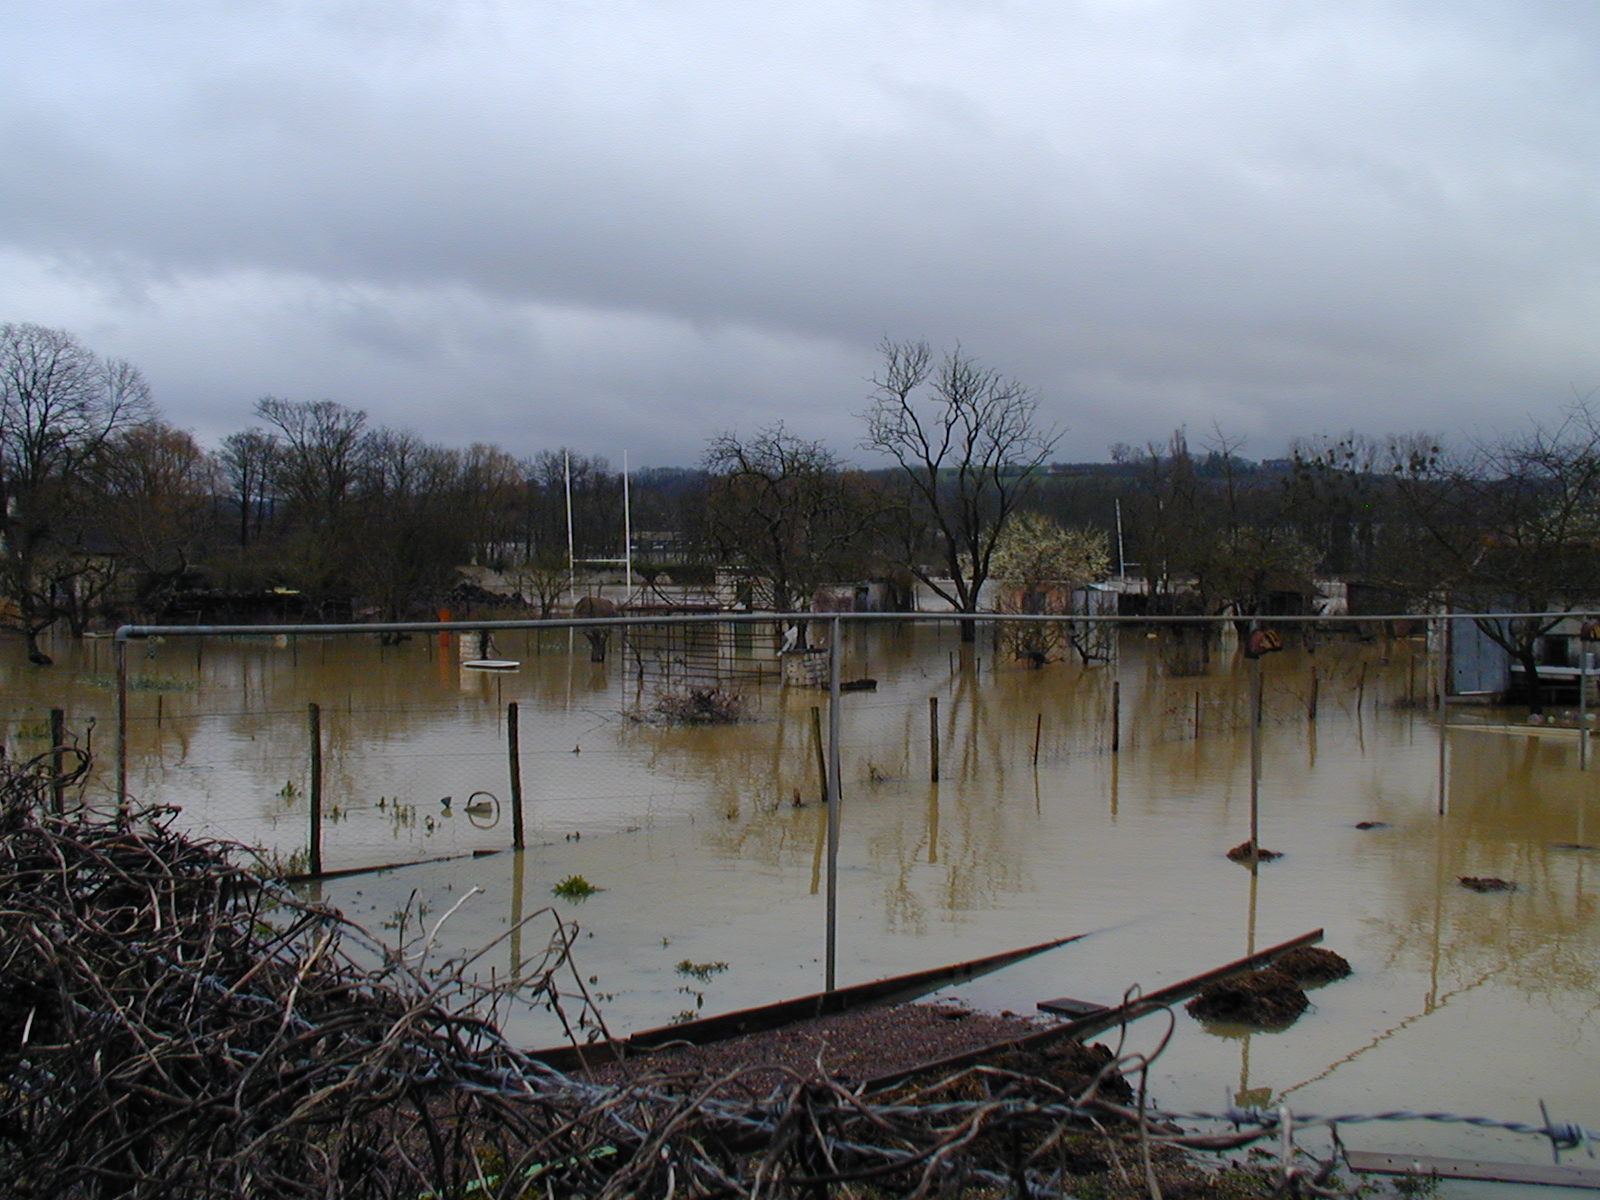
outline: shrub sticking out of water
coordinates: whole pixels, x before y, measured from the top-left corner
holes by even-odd
[[[693,978],[702,983],[708,983],[713,976],[726,971],[729,964],[723,961],[697,963],[686,959],[679,962],[676,967],[676,971],[681,975]]]
[[[724,689],[706,686],[690,688],[684,691],[662,693],[656,699],[647,718],[670,724],[723,724],[736,723],[745,718],[747,707],[744,696]]]
[[[552,888],[552,894],[564,899],[579,901],[585,900],[594,894],[602,890],[590,882],[580,874],[573,874],[564,878]]]

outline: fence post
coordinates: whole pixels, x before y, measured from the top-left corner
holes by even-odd
[[[1446,700],[1448,685],[1448,644],[1450,629],[1448,617],[1441,617],[1435,621],[1436,633],[1435,643],[1436,647],[1435,679],[1436,689],[1436,712],[1439,735],[1437,772],[1438,783],[1437,811],[1439,815],[1445,815],[1447,804],[1447,717]]]
[[[929,735],[930,757],[930,781],[938,784],[940,777],[938,715],[938,697],[929,697]]]
[[[308,867],[310,875],[322,874],[322,756],[320,707],[316,702],[308,703],[310,752],[309,809],[309,854]]]
[[[827,780],[827,850],[825,991],[833,992],[836,985],[837,899],[837,865],[839,830],[841,749],[840,744],[841,674],[841,620],[836,614],[831,621],[829,652],[830,662],[829,754]]]
[[[519,850],[525,848],[525,836],[522,782],[520,766],[519,711],[518,703],[514,701],[508,705],[507,718],[510,794],[512,807],[513,847]]]
[[[62,752],[65,735],[65,712],[59,708],[51,708],[50,713],[50,736],[52,759],[52,780],[51,787],[53,812],[57,815],[64,814],[64,790],[62,782],[63,756]]]
[[[1307,717],[1308,722],[1316,722],[1318,715],[1318,698],[1320,678],[1316,666],[1312,665],[1311,672]]]
[[[1042,732],[1042,723],[1043,715],[1041,710],[1036,716],[1036,722],[1032,749],[1031,766],[1037,769]]]
[[[1259,784],[1261,768],[1261,754],[1260,737],[1263,693],[1261,657],[1250,658],[1250,720],[1249,724],[1250,744],[1250,859],[1253,866],[1258,861],[1259,855]]]
[[[127,787],[127,640],[119,637],[116,642],[117,704],[117,757],[116,776],[118,825],[127,823],[129,806]]]
[[[1111,752],[1116,755],[1120,750],[1120,680],[1112,680],[1112,713]]]
[[[822,727],[820,706],[811,706],[811,716],[812,738],[818,773],[820,798],[825,807],[828,801],[828,771]]]
[[[1588,667],[1589,653],[1587,640],[1582,637],[1582,630],[1589,624],[1586,616],[1580,623],[1580,636],[1578,642],[1579,664],[1579,746],[1580,750],[1579,759],[1580,770],[1588,770],[1588,746],[1589,738],[1587,701],[1588,683]]]

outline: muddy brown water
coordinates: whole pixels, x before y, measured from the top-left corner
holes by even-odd
[[[1430,709],[1406,705],[1429,678],[1423,644],[1329,641],[1265,658],[1261,844],[1285,856],[1252,872],[1223,855],[1248,835],[1247,667],[1222,653],[1204,676],[1171,678],[1149,639],[1124,633],[1117,666],[1010,666],[985,643],[963,661],[953,630],[921,626],[847,630],[845,677],[875,677],[878,689],[844,697],[838,983],[849,984],[1087,931],[1085,939],[964,986],[954,994],[980,1008],[1026,1012],[1048,997],[1115,1002],[1131,984],[1151,989],[1319,926],[1356,974],[1311,992],[1312,1009],[1281,1033],[1203,1026],[1184,1013],[1152,1076],[1156,1102],[1183,1111],[1242,1101],[1318,1113],[1441,1110],[1537,1123],[1541,1098],[1557,1119],[1600,1127],[1600,926],[1594,891],[1600,845],[1600,760],[1583,772],[1574,734],[1502,731],[1520,713],[1452,709],[1446,815],[1437,814],[1439,742]],[[494,652],[522,663],[509,675],[462,670],[475,647],[430,635],[387,649],[366,638],[173,640],[130,647],[130,789],[139,800],[179,805],[188,827],[265,846],[287,862],[306,845],[307,704],[323,709],[327,866],[337,868],[507,847],[510,837],[505,705],[519,704],[529,849],[331,881],[311,889],[381,934],[410,903],[431,923],[474,888],[440,932],[445,949],[481,946],[530,914],[535,919],[494,953],[499,974],[534,957],[550,936],[548,906],[579,927],[574,961],[616,1033],[819,990],[824,979],[823,816],[812,735],[813,690],[749,685],[750,721],[713,730],[660,727],[624,715],[645,700],[622,655],[596,667],[583,640],[552,632],[500,635]],[[115,722],[112,644],[60,640],[56,669],[31,668],[14,642],[0,647],[6,748],[14,756],[42,749],[51,706],[102,755],[92,798],[109,798]],[[1548,1162],[1549,1148],[1531,1139],[1461,1126],[1384,1123],[1345,1126],[1350,1146],[1531,1162]],[[529,1045],[560,1040],[548,1013],[511,1013],[511,1032]],[[941,782],[928,781],[928,698],[939,698]],[[603,889],[581,904],[555,898],[550,889],[575,874]],[[1166,1021],[1157,1016],[1130,1029],[1129,1049],[1154,1050]],[[1458,885],[1461,875],[1513,880],[1516,891],[1479,894]],[[1111,753],[1111,679],[1121,681],[1121,751]],[[1507,1194],[1482,1184],[1448,1184],[1447,1195]],[[465,813],[474,792],[493,793],[495,810]],[[1317,674],[1317,721],[1308,720],[1312,672]],[[680,963],[727,967],[683,974]]]

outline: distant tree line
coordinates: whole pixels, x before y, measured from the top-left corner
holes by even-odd
[[[1534,611],[1600,601],[1600,421],[1586,401],[1575,403],[1558,423],[1454,448],[1434,436],[1305,436],[1281,460],[1250,461],[1239,440],[1217,429],[1196,448],[1182,429],[1158,444],[1113,446],[1109,463],[1052,463],[1059,432],[1042,424],[1034,391],[957,349],[941,354],[921,342],[884,342],[858,445],[887,466],[851,468],[836,450],[775,424],[752,433],[712,432],[697,467],[641,470],[627,480],[638,578],[740,578],[749,605],[803,611],[826,585],[872,578],[887,581],[903,602],[918,580],[959,611],[979,612],[985,585],[1008,581],[1035,595],[1048,578],[1079,583],[1119,571],[1138,578],[1150,612],[1262,614],[1272,595],[1316,576],[1362,580],[1401,607],[1452,596],[1465,606]],[[0,327],[0,614],[42,662],[39,635],[58,621],[81,633],[92,621],[201,619],[270,602],[295,619],[434,616],[469,563],[495,568],[536,614],[549,615],[567,582],[569,539],[579,561],[624,556],[623,478],[603,459],[558,448],[521,459],[490,445],[450,448],[369,421],[367,413],[332,402],[261,398],[252,423],[209,450],[162,418],[137,367],[99,356],[66,331],[12,323]],[[1530,664],[1541,623],[1506,619],[1485,627],[1518,660]]]

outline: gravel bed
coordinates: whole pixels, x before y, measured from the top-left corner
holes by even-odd
[[[717,1077],[728,1077],[721,1090],[730,1096],[759,1099],[802,1078],[826,1077],[847,1085],[1038,1032],[1056,1023],[1009,1013],[987,1014],[948,1004],[909,1003],[865,1008],[796,1023],[771,1032],[746,1035],[700,1046],[679,1044],[592,1069],[587,1076],[597,1082],[618,1083],[647,1074],[672,1078],[687,1086],[702,1085]]]

